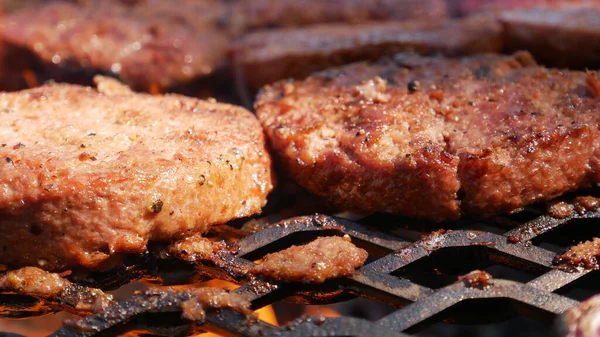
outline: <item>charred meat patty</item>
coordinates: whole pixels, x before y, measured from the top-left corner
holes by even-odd
[[[597,73],[550,69],[538,66],[527,52],[510,56],[490,54],[459,58],[427,57],[410,54],[400,54],[372,63],[358,63],[318,73],[302,81],[282,81],[264,88],[254,106],[276,154],[291,177],[313,193],[327,197],[341,207],[368,212],[388,212],[435,220],[455,219],[465,215],[474,216],[517,211],[526,205],[554,197],[600,181],[598,160],[600,153],[599,115],[600,111],[600,86]]]
[[[0,149],[0,263],[11,267],[38,266],[51,270],[82,267],[92,268],[105,266],[121,253],[142,253],[149,240],[169,240],[205,231],[209,226],[260,212],[272,187],[270,160],[265,148],[263,132],[257,119],[243,108],[176,95],[156,96],[132,93],[128,88],[111,79],[97,78],[98,89],[73,85],[53,84],[19,92],[1,94]]]

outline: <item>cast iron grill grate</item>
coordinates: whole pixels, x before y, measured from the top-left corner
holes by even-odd
[[[106,310],[67,324],[51,336],[108,336],[134,331],[146,336],[185,336],[204,331],[224,332],[233,336],[398,336],[416,333],[423,327],[440,320],[464,324],[483,324],[515,317],[529,317],[551,323],[557,315],[580,303],[567,294],[572,287],[584,287],[598,293],[598,272],[591,270],[567,271],[552,264],[556,255],[582,239],[575,234],[583,232],[587,239],[600,235],[589,222],[598,223],[599,211],[580,211],[561,219],[550,217],[541,206],[530,208],[514,216],[505,216],[484,222],[425,225],[409,220],[384,216],[372,216],[356,221],[320,215],[298,217],[265,227],[234,243],[236,253],[223,253],[218,261],[184,262],[152,251],[146,255],[133,257],[118,270],[90,275],[69,275],[68,279],[82,286],[112,289],[139,279],[153,280],[163,284],[188,284],[211,279],[234,281],[242,286],[234,291],[246,295],[255,309],[286,299],[297,303],[314,304],[332,303],[361,296],[399,309],[376,321],[347,317],[332,318],[306,317],[286,326],[276,327],[260,320],[250,322],[240,313],[228,310],[208,312],[204,322],[191,322],[181,319],[180,304],[190,298],[186,292],[152,291],[138,293]],[[266,254],[309,241],[318,236],[349,235],[354,243],[369,252],[369,260],[354,276],[328,281],[322,284],[273,283],[263,279],[252,279],[240,270],[252,264]],[[60,299],[42,300],[27,296],[0,293],[0,314],[5,317],[22,318],[67,309],[72,312],[78,311]],[[477,269],[488,270],[494,278],[485,286],[471,284],[457,277]],[[516,279],[503,279],[505,269],[518,270]],[[221,227],[220,231],[230,231],[239,235],[239,228]],[[444,231],[435,227],[453,228]]]

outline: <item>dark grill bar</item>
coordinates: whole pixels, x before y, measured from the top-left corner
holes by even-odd
[[[74,282],[104,289],[113,289],[123,284],[142,279],[169,284],[188,284],[214,278],[233,281],[242,286],[234,291],[247,297],[255,309],[286,299],[297,303],[322,304],[362,297],[399,308],[390,314],[374,322],[352,317],[328,318],[316,316],[303,318],[286,326],[276,327],[262,321],[247,320],[241,313],[228,310],[209,312],[204,322],[191,323],[182,319],[180,304],[190,297],[186,292],[151,290],[138,293],[106,310],[67,324],[51,336],[96,336],[111,335],[132,331],[143,331],[160,336],[185,336],[204,331],[226,332],[235,336],[331,336],[335,335],[360,336],[403,336],[414,333],[438,321],[463,324],[484,324],[521,316],[551,323],[560,313],[580,303],[563,294],[573,286],[589,288],[598,272],[589,270],[569,270],[553,264],[556,255],[568,247],[549,246],[555,251],[543,248],[553,232],[567,230],[575,239],[581,230],[588,236],[592,220],[600,219],[600,212],[580,212],[562,220],[544,214],[541,208],[529,208],[522,213],[487,222],[467,223],[444,225],[455,230],[435,230],[416,241],[408,240],[419,236],[418,228],[408,220],[378,216],[368,217],[358,222],[321,215],[298,217],[265,227],[233,244],[233,253],[222,251],[218,261],[183,262],[160,254],[161,248],[155,248],[145,256],[132,258],[122,269],[103,274],[67,276]],[[309,241],[319,236],[350,235],[354,243],[369,251],[369,261],[353,277],[329,280],[322,284],[275,283],[243,274],[243,269],[266,254]],[[2,294],[2,316],[12,318],[32,316],[66,309],[70,304],[61,299],[46,301],[13,294]],[[534,275],[524,282],[497,277],[492,266],[502,266]],[[493,276],[486,284],[471,283],[459,276],[473,270],[487,268]],[[507,224],[513,224],[517,218],[531,218],[522,224],[506,231]],[[236,227],[219,228],[219,232],[240,232]],[[570,245],[579,243],[573,238]]]

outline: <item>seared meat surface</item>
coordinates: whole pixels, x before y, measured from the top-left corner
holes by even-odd
[[[109,0],[110,1],[50,2],[20,11],[3,18],[1,35],[5,42],[17,50],[23,49],[32,53],[43,62],[53,76],[67,76],[63,73],[79,69],[95,72],[113,73],[135,89],[156,91],[166,89],[174,85],[185,83],[210,74],[222,66],[228,42],[227,35],[216,26],[224,11],[223,5],[217,0],[197,1],[191,0],[177,1],[177,5],[167,1],[155,0],[132,2]]]
[[[360,23],[370,21],[421,19],[435,19],[447,16],[446,0],[305,0],[301,1],[295,0],[239,0],[231,7],[230,24],[233,32],[244,32],[259,29],[282,27],[295,27],[323,23],[343,22],[350,23]]]
[[[597,7],[592,7],[533,8],[504,12],[499,15],[504,26],[506,43],[506,48],[511,51],[526,49],[532,53],[537,60],[549,66],[579,68],[600,68],[600,0]]]
[[[234,63],[239,73],[250,90],[256,90],[262,86],[286,78],[302,79],[316,71],[357,61],[372,60],[399,52],[440,53],[447,55],[460,55],[500,51],[502,47],[502,33],[500,24],[487,17],[474,17],[461,20],[414,20],[403,22],[371,23],[365,24],[337,24],[317,25],[304,28],[260,31],[245,35],[234,43],[232,47]]]
[[[551,199],[562,194],[600,181],[599,169],[600,139],[598,119],[600,111],[600,87],[596,72],[561,71],[538,66],[528,53],[519,53],[512,56],[484,55],[460,58],[426,57],[409,54],[399,54],[374,63],[359,63],[318,73],[302,81],[284,81],[264,88],[255,106],[258,116],[267,132],[273,148],[289,174],[308,190],[328,198],[341,207],[370,212],[388,212],[435,220],[454,219],[464,215],[479,216],[501,212],[514,212],[531,203]]]
[[[242,108],[175,95],[157,96],[133,93],[112,79],[97,78],[99,91],[83,86],[55,84],[19,92],[1,94],[0,149],[0,263],[13,267],[33,265],[50,270],[83,267],[91,268],[108,266],[122,253],[143,253],[149,240],[170,240],[205,231],[209,225],[221,223],[260,212],[272,187],[270,162],[260,124],[252,114]]]

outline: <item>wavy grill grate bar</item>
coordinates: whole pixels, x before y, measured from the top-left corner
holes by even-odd
[[[204,322],[191,323],[182,319],[179,305],[189,297],[184,293],[154,291],[150,293],[140,293],[103,311],[67,324],[51,336],[101,336],[133,331],[141,331],[160,336],[186,336],[202,331],[213,331],[235,336],[406,336],[437,320],[473,324],[480,324],[522,315],[551,322],[559,314],[579,303],[575,300],[559,294],[578,280],[597,277],[598,272],[586,270],[575,272],[564,271],[552,264],[556,253],[578,242],[577,233],[590,240],[600,217],[600,212],[577,212],[564,219],[553,218],[532,207],[517,215],[498,218],[491,222],[444,224],[457,229],[434,231],[425,235],[416,230],[434,226],[403,219],[375,216],[364,218],[359,223],[340,218],[319,215],[294,218],[264,228],[234,243],[238,253],[223,253],[218,264],[214,261],[184,262],[156,253],[131,258],[121,269],[102,274],[68,276],[70,280],[81,285],[109,289],[140,279],[151,280],[165,284],[188,284],[216,278],[242,284],[236,291],[250,299],[255,309],[286,299],[299,303],[314,304],[331,303],[357,297],[364,297],[400,308],[375,322],[349,317],[332,318],[306,317],[286,327],[276,327],[262,321],[248,322],[242,314],[228,310],[208,312]],[[348,234],[353,242],[369,252],[369,262],[352,277],[327,281],[320,285],[271,283],[265,280],[251,278],[241,271],[265,254],[309,241],[319,236]],[[0,298],[3,316],[21,318],[61,310],[78,311],[60,299],[44,300],[13,294],[2,294]],[[497,264],[532,274],[526,283],[494,277],[488,285],[469,284],[456,276]],[[489,309],[492,301],[505,303],[498,310]],[[240,229],[228,228],[238,234]],[[599,284],[593,281],[586,284]]]

